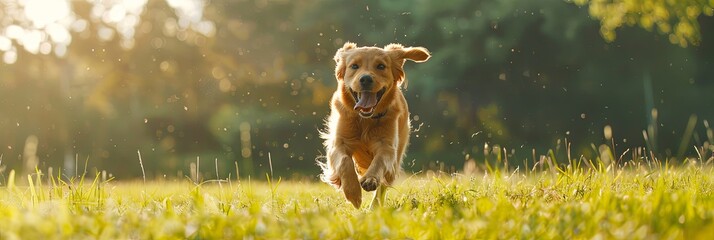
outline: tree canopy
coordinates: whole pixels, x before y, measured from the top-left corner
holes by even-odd
[[[701,38],[699,19],[701,15],[710,16],[714,15],[714,1],[706,0],[684,0],[674,1],[652,0],[571,0],[579,6],[588,6],[589,14],[600,21],[601,25],[600,31],[603,37],[608,41],[613,41],[616,36],[615,30],[625,25],[632,26],[637,25],[649,31],[656,31],[661,34],[666,35],[671,43],[685,47],[690,44],[699,45]]]

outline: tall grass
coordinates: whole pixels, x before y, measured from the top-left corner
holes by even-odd
[[[662,159],[648,147],[631,149],[615,149],[612,130],[604,129],[606,144],[591,144],[592,158],[573,154],[570,140],[564,139],[552,150],[540,155],[535,150],[524,165],[514,164],[513,151],[503,146],[485,146],[483,158],[479,163],[467,155],[465,172],[432,171],[405,176],[388,191],[385,206],[374,210],[354,209],[337,190],[318,181],[286,181],[267,173],[264,181],[233,181],[230,176],[220,180],[216,159],[216,179],[202,181],[197,164],[188,179],[130,182],[114,182],[97,174],[88,178],[86,168],[81,176],[65,178],[59,170],[55,176],[51,169],[44,173],[38,169],[27,177],[27,184],[16,184],[16,174],[11,169],[0,191],[0,239],[84,238],[99,239],[221,239],[255,238],[260,239],[525,239],[707,239],[714,235],[714,149],[710,144],[713,134],[705,121],[709,141],[697,141],[696,157],[678,159],[673,157]],[[268,165],[272,166],[272,158],[268,157]]]
[[[134,182],[120,182],[102,181],[99,173],[92,178],[80,177],[68,180],[50,178],[38,170],[28,178],[28,186],[8,185],[0,189],[0,239],[75,238],[127,239],[184,238],[216,239],[251,238],[275,239],[296,238],[332,239],[351,238],[471,239],[476,238],[612,238],[616,239],[671,238],[704,239],[714,234],[714,171],[711,165],[699,161],[676,165],[664,163],[629,162],[618,167],[590,160],[561,165],[547,163],[549,156],[544,156],[543,169],[516,170],[503,167],[473,174],[447,173],[420,174],[405,178],[389,190],[385,206],[377,210],[355,209],[334,189],[318,182],[274,181],[268,174],[265,181],[244,181],[236,184],[229,179],[195,184],[190,180]]]

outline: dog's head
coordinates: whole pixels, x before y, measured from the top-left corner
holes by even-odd
[[[418,62],[425,62],[430,56],[428,50],[422,47],[404,47],[399,44],[389,44],[383,48],[373,47],[357,47],[354,43],[348,42],[336,52],[334,59],[336,63],[335,75],[339,83],[348,104],[358,111],[360,116],[366,118],[372,117],[375,112],[380,112],[380,108],[384,108],[387,104],[381,104],[383,99],[392,98],[400,86],[406,86],[406,79],[403,66],[406,59]]]

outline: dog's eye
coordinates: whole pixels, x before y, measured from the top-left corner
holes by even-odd
[[[352,69],[357,69],[360,67],[356,64],[353,64],[349,67]]]
[[[378,66],[377,64],[377,69],[382,70],[383,70],[387,67],[383,64],[379,64]]]

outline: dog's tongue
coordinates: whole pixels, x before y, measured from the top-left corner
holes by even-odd
[[[354,107],[355,110],[367,110],[372,108],[377,104],[377,100],[376,93],[370,92],[361,92],[361,97]]]

